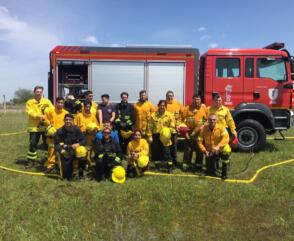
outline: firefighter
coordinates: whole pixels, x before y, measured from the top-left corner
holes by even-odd
[[[205,156],[206,164],[206,174],[215,176],[216,167],[219,166],[218,163],[220,160],[222,163],[221,175],[222,179],[226,179],[228,174],[228,165],[229,167],[231,149],[229,145],[229,135],[227,130],[224,126],[217,124],[217,114],[211,113],[208,118],[208,125],[205,125],[201,131],[198,138],[198,144],[201,151]]]
[[[133,140],[129,142],[127,149],[128,163],[127,170],[127,174],[129,177],[140,176],[142,175],[147,168],[149,161],[149,146],[148,142],[144,139],[142,138],[142,134],[141,130],[135,130],[133,136]]]
[[[47,160],[43,165],[47,168],[46,172],[49,173],[53,170],[56,164],[54,149],[54,136],[57,129],[61,128],[64,124],[64,118],[67,113],[69,112],[64,109],[64,98],[60,97],[57,97],[55,103],[55,108],[45,112],[45,119],[44,121],[47,126],[46,136],[47,136],[48,151],[48,155]]]
[[[134,108],[133,105],[129,104],[128,101],[128,96],[129,96],[127,92],[122,92],[120,96],[121,96],[121,101],[116,107],[116,116],[115,123],[114,125],[116,130],[118,130],[120,141],[120,143],[123,153],[126,153],[126,149],[129,142],[133,133],[133,129],[135,122]]]
[[[212,106],[207,108],[207,114],[209,117],[209,114],[214,113],[217,115],[218,119],[218,124],[226,128],[227,128],[230,138],[230,142],[232,142],[236,137],[237,136],[235,123],[233,119],[229,109],[225,106],[222,103],[222,97],[219,95],[215,95],[214,98],[213,104]]]
[[[148,140],[151,145],[151,155],[152,159],[155,163],[156,166],[163,161],[167,163],[168,169],[169,174],[172,172],[173,164],[171,153],[171,147],[172,145],[171,136],[175,131],[175,122],[174,115],[166,110],[166,100],[160,100],[158,104],[158,110],[152,114],[148,124],[147,132]]]
[[[66,110],[71,114],[75,115],[79,112],[81,111],[82,105],[81,101],[77,99],[75,99],[74,95],[70,94],[69,93],[66,97],[66,99],[64,105],[65,110]]]
[[[195,172],[201,172],[203,159],[203,155],[198,146],[197,141],[198,136],[202,127],[207,119],[206,110],[206,106],[202,103],[200,95],[194,95],[192,100],[192,104],[188,105],[184,108],[183,115],[183,120],[186,126],[187,126],[187,130],[184,134],[185,140],[183,162],[183,171],[187,170],[188,167],[192,160],[194,150],[196,155],[195,162]]]
[[[66,114],[64,118],[64,126],[57,130],[54,140],[54,145],[57,156],[61,162],[61,172],[63,177],[71,181],[73,174],[73,161],[76,159],[78,162],[78,173],[80,178],[84,178],[84,171],[86,163],[87,151],[85,146],[86,140],[80,129],[76,126],[75,126],[73,122],[74,118],[72,114]]]
[[[41,86],[36,86],[34,89],[34,98],[27,101],[26,104],[26,112],[28,115],[28,129],[27,127],[29,134],[29,149],[27,153],[27,167],[31,167],[34,165],[37,158],[37,147],[40,137],[44,133],[46,129],[46,125],[44,124],[45,116],[45,111],[49,109],[50,108],[54,108],[50,100],[43,97],[43,87]]]
[[[94,115],[91,111],[92,102],[85,100],[84,103],[84,108],[82,112],[77,114],[75,117],[74,122],[80,129],[85,136],[86,138],[86,144],[88,152],[87,159],[87,167],[91,165],[91,157],[93,142],[96,136],[96,133],[98,129],[98,123],[95,113]]]
[[[176,131],[182,120],[183,108],[182,104],[178,101],[174,99],[174,92],[170,90],[166,92],[166,100],[167,106],[166,110],[171,113],[174,114],[176,128],[172,133],[172,140],[171,153],[174,165],[177,165],[177,131]]]
[[[102,102],[103,103],[99,104],[98,112],[98,116],[100,125],[106,123],[104,122],[108,122],[113,123],[115,119],[115,109],[114,105],[109,102],[109,95],[107,94],[103,94],[101,97]]]
[[[111,128],[103,128],[103,136],[102,140],[100,140],[95,144],[93,149],[95,154],[94,159],[96,163],[96,175],[97,181],[101,181],[106,179],[110,177],[113,182],[118,183],[124,183],[126,178],[125,169],[121,166],[122,160],[122,156],[121,149],[118,143],[111,138]]]
[[[77,125],[81,130],[85,135],[86,133],[86,128],[89,123],[95,123],[98,127],[98,122],[96,116],[91,112],[92,106],[92,102],[88,101],[85,101],[83,104],[84,107],[82,112],[77,114],[75,117],[74,121],[75,125]]]
[[[90,102],[91,104],[91,108],[90,112],[96,117],[97,113],[97,105],[95,101],[93,101],[93,98],[94,96],[92,91],[89,90],[84,93],[85,99],[83,104],[82,102],[82,112],[84,109],[85,102]]]
[[[152,113],[155,112],[155,108],[151,102],[147,100],[149,99],[148,98],[146,90],[143,90],[139,92],[139,100],[134,106],[136,123],[135,128],[136,129],[141,131],[144,137],[146,135],[147,125]]]
[[[115,130],[113,130],[111,122],[107,121],[103,124],[103,129],[106,128],[112,129],[111,130],[111,136],[112,140],[117,141],[115,142],[119,143],[119,136],[117,131]],[[96,135],[96,136],[94,140],[94,144],[95,144],[99,141],[102,140],[103,136],[103,130],[99,131]]]

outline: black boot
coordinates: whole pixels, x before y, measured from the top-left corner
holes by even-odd
[[[221,177],[223,180],[227,179],[228,171],[228,163],[223,163],[222,166],[222,170]]]
[[[172,174],[173,172],[173,162],[168,162],[167,165],[168,170],[167,170],[169,174]]]

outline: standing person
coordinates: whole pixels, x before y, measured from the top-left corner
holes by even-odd
[[[94,96],[92,91],[89,90],[85,92],[85,94],[84,92],[85,98],[84,102],[90,102],[91,104],[91,112],[95,117],[97,114],[97,105],[95,101],[93,101]],[[84,109],[84,103],[82,103],[82,112]]]
[[[206,106],[202,103],[200,95],[194,95],[192,100],[192,104],[188,105],[184,108],[183,115],[183,122],[188,126],[188,131],[185,136],[185,143],[183,161],[183,170],[187,169],[189,164],[191,164],[193,154],[194,150],[196,155],[195,162],[195,168],[198,173],[202,170],[203,155],[198,146],[197,141],[200,131],[204,124],[207,119],[206,110]]]
[[[78,113],[75,117],[74,121],[75,125],[77,125],[85,136],[86,138],[86,144],[88,152],[88,156],[87,161],[88,161],[88,165],[91,165],[91,154],[94,138],[95,140],[96,133],[98,129],[98,123],[95,113],[94,115],[91,111],[92,102],[86,100],[85,102],[84,100],[84,108],[82,112],[83,113]]]
[[[115,128],[119,133],[120,143],[123,153],[126,153],[126,149],[129,142],[133,133],[133,128],[135,123],[134,106],[129,103],[128,102],[128,98],[129,94],[126,92],[122,92],[120,96],[121,96],[121,101],[116,107],[116,111]]]
[[[226,179],[228,174],[228,167],[230,160],[229,161],[231,150],[229,143],[229,135],[225,127],[221,125],[217,124],[217,114],[211,113],[208,118],[208,125],[205,125],[201,131],[198,138],[198,144],[201,151],[205,156],[206,164],[206,175],[215,175],[217,163],[220,159],[222,162],[222,166],[221,175],[222,179]]]
[[[56,131],[64,125],[64,118],[67,113],[69,112],[64,109],[64,98],[60,97],[57,97],[55,101],[55,108],[53,109],[49,109],[49,111],[47,111],[46,110],[44,123],[48,126],[46,134],[47,136],[48,152],[48,156],[47,160],[44,165],[47,169],[46,172],[48,173],[52,171],[57,163],[56,164],[54,149],[54,135]]]
[[[96,143],[93,148],[95,153],[94,159],[96,162],[96,173],[97,181],[105,180],[105,178],[111,177],[111,180],[116,183],[124,183],[126,178],[125,171],[121,164],[122,159],[121,158],[122,154],[121,149],[118,143],[112,139],[110,135],[112,130],[109,128],[103,128],[103,138]]]
[[[103,103],[99,104],[98,112],[98,116],[100,125],[106,123],[104,122],[108,122],[113,123],[115,119],[115,109],[114,105],[112,105],[109,101],[109,95],[107,94],[103,94],[101,97],[102,102]]]
[[[173,165],[171,153],[171,148],[172,144],[171,137],[171,133],[175,133],[175,122],[174,115],[166,110],[166,100],[160,100],[158,104],[158,110],[152,114],[148,124],[147,134],[149,143],[151,143],[151,156],[156,165],[163,161],[167,164],[168,168],[168,172],[171,173],[172,171]]]
[[[98,127],[98,122],[96,116],[96,115],[91,112],[92,106],[92,102],[88,101],[85,101],[83,105],[84,105],[83,111],[75,116],[74,123],[80,128],[83,133],[86,133],[86,129],[88,124],[91,123],[93,123],[97,125]]]
[[[142,138],[142,134],[141,130],[135,130],[133,136],[133,140],[129,142],[127,149],[128,162],[127,173],[129,177],[133,177],[137,175],[141,176],[147,168],[149,161],[149,146],[148,142],[144,139]]]
[[[174,165],[177,165],[177,133],[176,131],[178,127],[181,123],[182,119],[183,108],[182,104],[178,101],[174,99],[174,92],[170,90],[166,93],[167,112],[168,111],[173,114],[174,114],[176,128],[172,134],[172,142],[171,153]]]
[[[57,155],[61,162],[61,169],[60,171],[63,177],[69,180],[73,179],[72,178],[73,170],[73,164],[74,158],[78,160],[79,175],[80,179],[84,177],[84,171],[86,163],[87,150],[85,146],[86,142],[85,138],[80,129],[73,124],[74,117],[70,114],[66,114],[64,118],[64,126],[57,130],[54,141],[54,145]]]
[[[28,115],[28,129],[27,127],[29,134],[29,149],[27,153],[27,160],[28,162],[27,167],[32,167],[34,164],[37,158],[37,146],[41,135],[45,133],[46,127],[44,123],[45,117],[44,115],[47,108],[54,108],[50,100],[43,97],[43,92],[44,88],[41,86],[36,86],[34,89],[34,98],[27,101],[26,104],[26,112]]]
[[[225,106],[222,103],[222,97],[219,95],[215,95],[214,98],[213,104],[212,106],[207,108],[207,115],[208,117],[211,113],[215,113],[217,116],[217,124],[218,124],[226,128],[227,128],[230,138],[230,142],[234,140],[237,135],[236,130],[234,119],[233,119],[229,109]]]
[[[135,115],[135,123],[136,121],[135,128],[137,130],[141,130],[143,136],[146,135],[147,125],[152,113],[155,112],[155,108],[151,102],[147,100],[149,99],[148,98],[146,90],[143,90],[139,92],[139,101],[134,105]]]

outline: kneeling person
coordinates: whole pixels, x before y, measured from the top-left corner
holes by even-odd
[[[208,125],[204,126],[198,138],[198,144],[201,151],[206,157],[206,171],[207,175],[215,175],[216,165],[219,160],[223,161],[222,162],[222,168],[221,175],[222,179],[226,179],[228,174],[228,169],[229,161],[231,150],[229,144],[229,135],[225,127],[216,124],[217,122],[217,118],[216,114],[210,114],[208,118]]]
[[[102,139],[95,143],[93,149],[95,153],[94,159],[96,163],[96,176],[98,181],[104,180],[111,176],[111,180],[116,183],[124,183],[126,178],[125,175],[125,170],[121,164],[122,160],[121,159],[122,154],[121,153],[121,149],[119,143],[115,141],[111,138],[111,128],[104,128],[103,135]]]
[[[147,168],[149,161],[149,146],[148,142],[144,139],[142,137],[142,133],[139,129],[134,132],[134,137],[132,141],[128,143],[127,149],[127,153],[129,160],[128,164],[127,171],[128,176],[132,177],[137,176],[141,176]]]
[[[73,116],[70,114],[66,114],[64,118],[64,125],[62,128],[58,129],[56,133],[54,142],[55,150],[61,162],[61,173],[63,177],[69,180],[72,178],[73,168],[73,162],[76,158],[78,161],[79,173],[79,177],[82,178],[84,169],[85,168],[87,151],[85,146],[86,142],[85,138],[81,131],[77,126],[73,125]]]

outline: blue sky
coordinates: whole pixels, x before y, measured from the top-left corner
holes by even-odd
[[[137,0],[119,1],[104,1],[85,0],[81,1],[67,0],[60,1],[52,0],[0,0],[0,101],[4,93],[10,99],[17,88],[31,88],[38,84],[47,86],[47,73],[49,69],[48,52],[57,44],[68,45],[121,46],[139,44],[191,45],[195,48],[199,48],[201,53],[212,47],[244,48],[251,47],[261,47],[276,41],[285,42],[287,48],[294,56],[294,29],[293,20],[294,0],[275,1],[271,0],[252,0],[240,1],[236,0],[176,1],[163,1],[157,0],[141,1]]]

